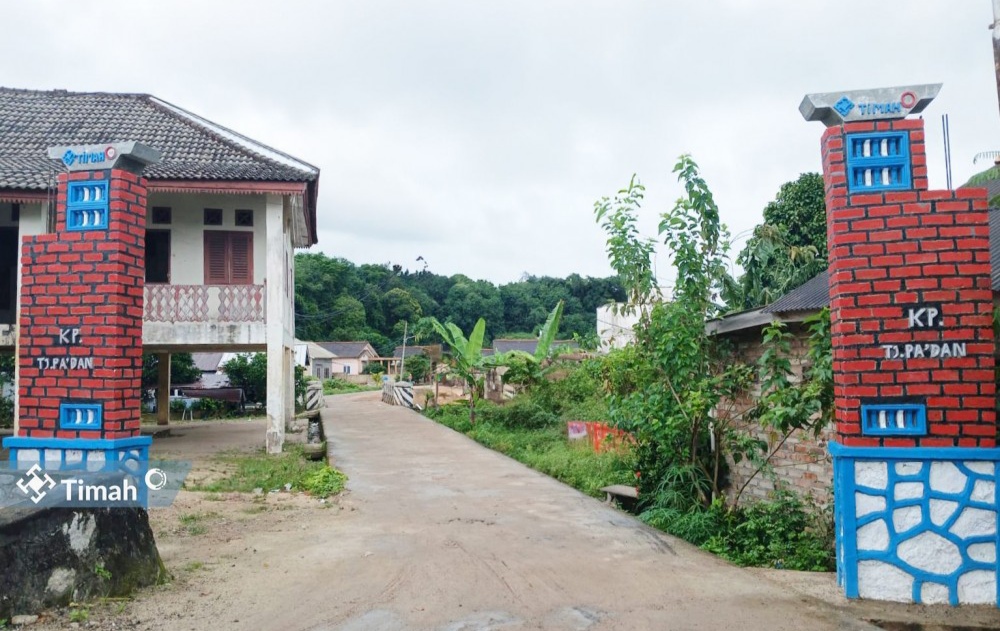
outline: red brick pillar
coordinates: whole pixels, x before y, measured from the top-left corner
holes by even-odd
[[[827,208],[832,331],[838,442],[851,446],[994,446],[996,433],[993,330],[988,218],[985,192],[979,189],[928,191],[923,119],[847,123],[826,129],[822,143]],[[848,178],[865,176],[848,166],[849,143],[880,139],[876,132],[899,132],[908,149],[911,184],[904,189],[851,192]],[[863,431],[862,406],[890,403],[925,405],[926,431],[888,433]],[[879,425],[878,410],[868,411],[868,422]]]
[[[1000,449],[996,449],[996,410],[989,224],[985,189],[928,191],[923,120],[904,117],[923,109],[938,92],[939,84],[808,95],[800,108],[807,119],[826,123],[822,144],[827,211],[836,438],[829,446],[833,459],[838,580],[848,597],[923,603],[1000,604],[997,557],[1000,510]]]
[[[45,469],[63,468],[114,469],[123,461],[138,462],[146,460],[149,438],[140,436],[146,182],[140,175],[144,165],[159,155],[135,143],[55,150],[70,171],[59,177],[54,233],[24,238],[22,246],[22,274],[18,346],[19,396],[17,436],[4,441],[16,463],[38,462]]]

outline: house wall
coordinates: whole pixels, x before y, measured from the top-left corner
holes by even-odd
[[[171,234],[171,250],[170,273],[171,284],[186,285],[204,285],[204,230],[218,230],[253,233],[253,284],[263,284],[268,272],[266,257],[266,195],[227,195],[159,193],[150,195],[147,211],[147,229],[169,230]],[[172,211],[172,221],[170,225],[152,224],[153,207],[169,207]],[[218,226],[204,226],[204,212],[206,208],[222,208],[223,224]],[[235,226],[236,209],[252,210],[254,214],[254,224],[252,228]]]
[[[832,425],[823,429],[819,436],[797,430],[779,447],[770,462],[773,468],[773,475],[754,474],[755,468],[746,459],[739,463],[730,462],[730,482],[726,493],[732,500],[746,483],[740,502],[766,499],[776,487],[797,492],[801,495],[811,495],[818,501],[825,504],[830,501],[833,476],[832,461],[826,445],[834,433]],[[755,366],[763,353],[762,329],[755,328],[728,336],[734,345],[736,360]],[[799,324],[789,324],[789,331],[793,334],[790,359],[795,377],[800,380],[805,363],[804,359],[808,348],[808,331]],[[736,401],[724,401],[717,413],[722,414],[724,410],[740,416],[754,406],[762,391],[759,380],[746,397]],[[756,425],[750,431],[773,448],[782,438]],[[750,424],[742,424],[745,429]]]
[[[312,362],[311,371],[312,376],[322,379],[326,379],[332,377],[333,375],[332,359],[328,358],[318,359],[313,358]]]

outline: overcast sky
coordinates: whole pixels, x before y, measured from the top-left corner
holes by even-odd
[[[418,255],[439,275],[460,273],[501,283],[532,275],[609,275],[602,234],[592,218],[595,199],[615,193],[636,172],[648,189],[642,227],[653,237],[658,215],[672,205],[681,190],[670,170],[679,154],[691,153],[699,164],[739,248],[782,183],[819,168],[820,123],[806,123],[796,109],[805,93],[942,81],[942,93],[926,111],[931,187],[945,187],[940,115],[949,113],[955,186],[987,164],[972,165],[977,152],[1000,149],[1000,130],[990,31],[991,3],[987,0],[885,0],[865,3],[821,0],[582,1],[372,0],[311,2],[288,0],[279,2],[198,0],[73,2],[34,0],[5,3],[0,55],[0,85],[21,88],[148,92],[320,167],[319,250],[358,263],[398,263],[411,270],[422,269]],[[669,285],[669,260],[662,254],[656,262],[660,278]]]

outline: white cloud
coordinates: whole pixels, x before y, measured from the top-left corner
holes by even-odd
[[[175,0],[158,3],[106,0],[98,13],[85,4],[38,0],[8,6],[0,52],[7,61],[2,82],[13,87],[148,92],[321,167],[320,250],[358,262],[397,262],[412,269],[417,255],[429,260],[431,271],[508,281],[522,275],[609,274],[602,236],[592,217],[593,201],[624,186],[635,171],[649,188],[643,226],[654,235],[658,216],[681,192],[670,171],[677,156],[688,151],[698,160],[734,235],[753,226],[781,184],[819,166],[820,125],[804,122],[796,110],[804,93],[911,83],[945,82],[940,98],[926,111],[931,186],[944,186],[940,115],[950,114],[955,185],[980,168],[971,164],[976,152],[1000,148],[988,2],[923,1],[867,3],[861,11],[835,1],[736,0],[695,3],[585,1],[477,3],[455,0],[415,3],[402,0],[256,2]],[[669,277],[665,256],[657,259],[661,276]]]

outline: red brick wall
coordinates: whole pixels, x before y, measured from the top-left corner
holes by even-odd
[[[82,172],[59,176],[56,233],[23,238],[22,253],[21,317],[19,339],[19,436],[106,439],[131,437],[139,434],[139,404],[141,388],[146,180],[128,171],[117,169],[110,171]],[[67,180],[109,179],[110,214],[108,230],[66,231],[66,204]],[[100,431],[68,431],[59,429],[59,405],[71,401],[103,404],[103,426]],[[58,343],[62,329],[79,329],[78,344],[68,345]],[[62,359],[84,361],[85,367],[61,367]],[[58,362],[56,367],[43,365],[45,359]],[[93,369],[84,358],[92,358]]]
[[[995,446],[995,394],[989,242],[986,192],[981,189],[927,191],[923,120],[909,119],[889,122],[847,124],[827,129],[822,141],[827,213],[837,431],[841,444],[857,446]],[[845,167],[845,135],[880,130],[909,132],[913,185],[910,190],[849,195]],[[926,403],[928,436],[923,437],[862,437],[860,411],[861,402],[908,396]],[[892,348],[928,344],[964,344],[965,357],[891,356]],[[912,328],[908,316],[908,308],[926,304],[940,306],[943,317],[942,328]]]
[[[740,504],[767,499],[776,488],[794,491],[803,495],[810,495],[823,505],[830,501],[833,475],[832,464],[827,445],[833,434],[832,426],[824,428],[817,438],[812,433],[795,430],[784,442],[781,435],[748,421],[741,421],[741,428],[768,444],[768,453],[774,451],[767,472],[758,472],[756,466],[747,459],[736,462],[729,458],[730,473],[726,493],[732,500],[743,489]],[[756,367],[764,351],[761,328],[755,328],[728,336],[734,347],[733,361]],[[799,323],[789,323],[788,330],[793,335],[789,357],[793,372],[793,379],[801,378],[809,342],[809,331]],[[756,405],[761,395],[761,385],[758,379],[746,397],[735,401],[724,400],[717,409],[716,414],[729,413],[739,418]]]

